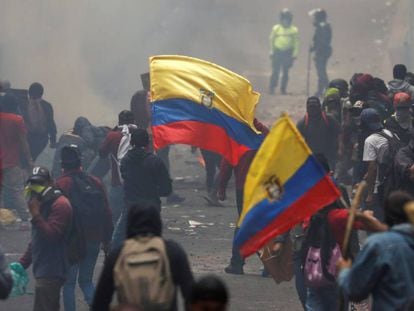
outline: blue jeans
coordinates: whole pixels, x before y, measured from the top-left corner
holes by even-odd
[[[306,303],[306,311],[333,311],[338,310],[339,292],[338,286],[335,283],[334,285],[325,287],[317,288],[312,288],[308,287]]]
[[[122,245],[122,244],[126,237],[127,217],[127,211],[124,209],[121,213],[115,226],[115,228],[112,236],[111,249],[115,249]]]
[[[95,291],[95,287],[92,281],[95,266],[100,249],[100,242],[87,242],[86,249],[86,256],[78,263],[70,267],[67,277],[66,281],[63,287],[63,293],[64,311],[75,311],[76,309],[75,293],[76,281],[78,281],[79,286],[83,293],[84,299],[89,306],[93,305],[92,304]]]
[[[120,184],[119,186],[113,186],[110,188],[109,195],[109,199],[110,205],[112,212],[112,217],[114,226],[117,222],[120,216],[123,209],[124,204],[123,195],[123,188]]]

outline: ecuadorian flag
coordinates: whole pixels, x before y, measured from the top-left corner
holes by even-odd
[[[263,136],[257,131],[253,125],[255,110],[260,95],[253,91],[249,81],[238,75],[220,66],[202,60],[184,56],[156,56],[150,58],[150,73],[152,112],[152,130],[155,150],[171,144],[188,144],[221,154],[233,165],[237,164],[240,158],[246,151],[258,149],[263,140]]]
[[[243,257],[247,257],[257,251],[272,238],[285,232],[295,225],[321,208],[333,202],[339,197],[340,193],[328,175],[314,157],[311,151],[298,131],[295,126],[287,115],[283,115],[276,123],[264,141],[257,153],[252,163],[247,176],[244,189],[244,203],[243,210],[238,222],[239,229],[234,242],[240,248],[240,252]]]

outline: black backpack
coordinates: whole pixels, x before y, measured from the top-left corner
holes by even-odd
[[[69,175],[72,179],[72,188],[68,196],[72,206],[73,211],[72,224],[68,237],[68,258],[70,263],[73,264],[78,262],[84,258],[86,254],[86,232],[88,229],[95,228],[102,225],[104,219],[105,211],[104,213],[105,199],[104,194],[96,182],[88,175],[83,172],[80,172]]]
[[[388,140],[388,148],[380,160],[379,158],[378,161],[379,172],[378,174],[380,183],[378,192],[380,196],[380,200],[383,201],[391,192],[397,188],[397,184],[396,177],[394,173],[394,160],[397,153],[404,145],[404,144],[397,135],[391,132],[392,135],[390,136],[383,131],[376,133]]]

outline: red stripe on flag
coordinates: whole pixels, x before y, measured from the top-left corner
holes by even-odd
[[[154,148],[159,149],[171,144],[186,144],[194,146],[221,154],[231,165],[235,166],[241,157],[245,152],[250,150],[247,146],[241,145],[228,136],[225,130],[219,126],[207,123],[192,121],[181,121],[179,122],[175,122],[164,125],[153,126],[152,128]]]
[[[256,235],[250,239],[240,247],[240,253],[243,257],[247,257],[258,251],[262,247],[272,238],[284,233],[308,217],[316,213],[320,209],[328,205],[337,199],[339,195],[330,177],[326,176],[312,188],[302,196],[261,231]]]

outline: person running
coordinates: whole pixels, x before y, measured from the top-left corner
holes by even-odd
[[[332,33],[330,24],[327,21],[327,12],[323,9],[316,9],[313,14],[314,18],[313,24],[315,27],[315,32],[313,38],[313,42],[310,51],[315,53],[314,59],[318,77],[318,88],[315,96],[320,97],[324,92],[328,85],[329,81],[327,71],[327,63],[332,53],[331,41],[332,39]]]
[[[272,65],[272,72],[269,89],[270,94],[274,94],[275,90],[279,83],[280,70],[282,71],[281,93],[286,95],[289,76],[289,71],[298,55],[299,49],[299,42],[298,29],[296,26],[292,25],[293,15],[288,9],[283,9],[280,14],[280,23],[274,26],[273,27],[270,36],[270,54]]]
[[[338,267],[340,272],[337,281],[344,294],[351,299],[358,301],[365,299],[372,295],[373,300],[372,311],[395,310],[412,310],[407,308],[414,295],[414,267],[412,263],[414,259],[414,227],[410,224],[404,209],[405,205],[413,201],[413,197],[404,192],[399,191],[391,194],[385,201],[385,222],[390,227],[389,231],[370,236],[366,241],[363,248],[356,257],[354,263],[349,260],[339,260]]]
[[[135,205],[130,207],[127,219],[127,239],[123,246],[120,246],[110,252],[106,260],[101,274],[98,283],[92,307],[92,311],[109,311],[114,291],[118,296],[118,302],[122,305],[131,305],[132,303],[125,298],[124,287],[126,284],[121,280],[125,279],[120,272],[122,262],[120,260],[123,256],[127,255],[127,244],[131,247],[140,247],[139,241],[154,241],[153,238],[161,240],[163,247],[159,247],[159,254],[163,259],[163,263],[170,268],[160,273],[166,274],[165,282],[172,280],[173,292],[172,300],[170,306],[164,310],[172,311],[177,310],[177,298],[178,288],[179,288],[185,304],[189,303],[191,288],[193,281],[193,277],[186,253],[179,244],[173,241],[162,238],[162,222],[159,208],[156,206],[145,206]],[[130,292],[136,293],[135,298],[142,297],[146,298],[144,293],[140,291],[139,282],[133,283],[129,285],[135,288],[129,288]],[[132,305],[130,310],[148,310],[136,305]],[[153,276],[158,280],[157,274]],[[139,278],[139,274],[133,276]],[[145,275],[141,276],[144,280]],[[150,282],[149,286],[154,285]]]
[[[111,212],[108,203],[104,187],[98,179],[85,173],[81,167],[81,156],[77,147],[73,146],[66,146],[61,151],[61,165],[63,169],[63,174],[60,178],[56,180],[56,185],[62,190],[64,194],[69,200],[74,210],[74,224],[81,227],[81,238],[84,242],[85,250],[83,255],[78,262],[72,265],[68,271],[67,278],[63,287],[63,299],[65,311],[76,311],[75,289],[77,281],[83,293],[85,301],[91,307],[95,289],[93,282],[93,278],[94,270],[101,247],[107,253],[109,249],[113,228]]]
[[[56,137],[57,133],[56,126],[54,119],[54,113],[52,105],[42,98],[44,90],[42,85],[36,82],[31,84],[28,91],[28,102],[21,106],[23,116],[28,129],[28,140],[33,161],[36,161],[37,158],[47,146],[48,142],[50,142],[50,147],[55,149],[56,143]]]
[[[10,209],[15,209],[22,221],[20,228],[28,231],[29,227],[28,221],[29,217],[26,207],[27,206],[23,195],[24,182],[24,174],[23,170],[30,170],[33,164],[27,139],[27,132],[23,118],[18,115],[18,102],[16,97],[11,94],[7,94],[2,97],[0,105],[0,176],[2,177],[0,181],[0,205]]]
[[[32,217],[32,228],[31,241],[25,253],[19,260],[20,264],[26,269],[33,263],[33,274],[35,279],[34,300],[33,311],[58,311],[60,308],[60,292],[68,272],[69,265],[68,263],[66,238],[72,222],[72,207],[68,199],[63,195],[61,191],[54,186],[50,173],[47,168],[37,166],[34,167],[26,185],[25,192],[29,200],[28,205],[29,210]]]

